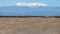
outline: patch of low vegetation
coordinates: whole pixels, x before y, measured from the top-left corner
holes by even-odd
[[[60,16],[0,16],[1,17],[11,17],[15,18],[13,17],[18,18],[16,17],[20,18],[24,18],[35,17],[47,18],[60,18]]]

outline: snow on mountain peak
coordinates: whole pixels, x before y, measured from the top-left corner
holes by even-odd
[[[18,3],[13,4],[13,5],[18,6],[22,6],[33,7],[38,7],[42,6],[43,7],[48,6],[48,4],[44,3],[37,2],[31,3],[20,2]],[[11,6],[12,6],[12,5],[8,5]]]
[[[48,6],[48,4],[42,3],[37,3],[39,2],[33,3],[23,3],[22,2],[14,4],[17,6],[22,6],[33,7],[45,6]]]

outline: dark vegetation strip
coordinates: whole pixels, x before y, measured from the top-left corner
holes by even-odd
[[[0,16],[1,17],[13,17],[18,18],[16,17],[20,18],[24,18],[35,17],[47,18],[60,18],[60,16]]]

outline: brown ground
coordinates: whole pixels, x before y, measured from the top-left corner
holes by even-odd
[[[0,34],[60,34],[60,18],[44,18],[36,17],[32,17],[30,18],[0,18]]]

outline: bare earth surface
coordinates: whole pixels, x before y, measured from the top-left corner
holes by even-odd
[[[44,18],[36,17],[38,18],[34,17],[30,17],[32,18],[0,18],[0,34],[60,34],[60,18]]]

